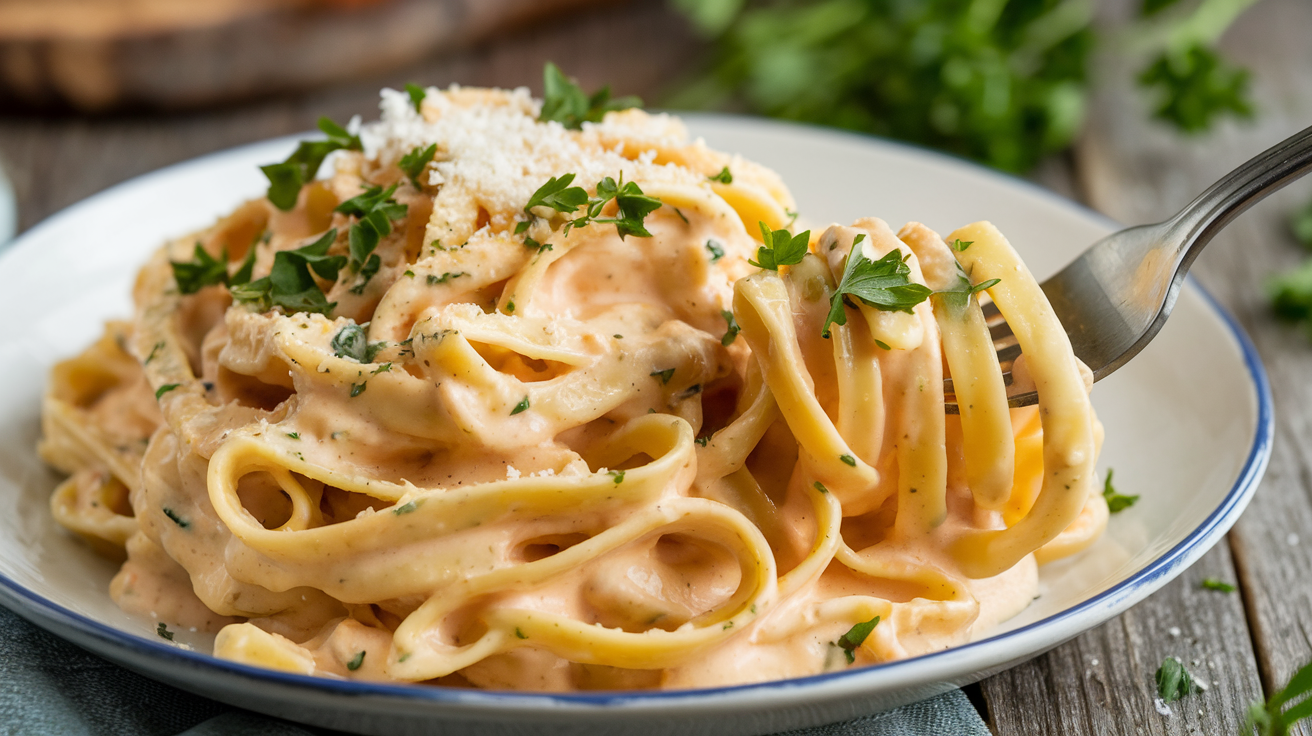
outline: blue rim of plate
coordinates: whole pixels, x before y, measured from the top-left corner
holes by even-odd
[[[522,711],[549,708],[560,714],[577,714],[607,707],[700,701],[719,695],[803,690],[816,685],[859,679],[871,673],[934,663],[996,646],[1067,620],[1091,614],[1098,608],[1130,598],[1135,591],[1162,578],[1190,558],[1199,556],[1231,526],[1253,495],[1269,460],[1274,432],[1272,396],[1268,376],[1253,343],[1236,319],[1191,276],[1186,280],[1224,324],[1239,347],[1258,401],[1253,443],[1233,486],[1214,511],[1179,543],[1124,580],[1082,602],[1028,625],[948,649],[869,667],[768,682],[689,690],[558,693],[455,689],[398,684],[380,684],[293,674],[235,663],[125,632],[70,610],[35,593],[0,573],[0,603],[37,625],[52,623],[72,628],[115,649],[282,686],[356,697],[380,696],[409,702]],[[1085,218],[1101,220],[1114,229],[1120,225],[1104,215],[1020,177],[987,168],[967,159],[916,145],[855,132],[751,117],[702,113],[684,115],[688,119],[729,119],[760,126],[800,129],[814,135],[851,139],[861,143],[900,148],[1003,178]],[[250,146],[241,146],[175,164],[116,185],[92,197],[106,196],[123,186]],[[22,234],[9,245],[19,246],[25,238]],[[77,203],[51,217],[60,217]]]

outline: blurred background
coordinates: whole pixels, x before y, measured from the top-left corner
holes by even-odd
[[[14,197],[0,174],[0,240],[112,184],[167,165],[235,145],[313,129],[317,118],[375,117],[380,86],[424,85],[529,86],[540,95],[543,63],[552,60],[590,92],[608,84],[615,95],[639,95],[650,106],[759,114],[862,131],[943,150],[1036,182],[1128,224],[1167,218],[1228,169],[1312,123],[1312,0],[0,0],[0,170],[8,174]],[[1312,528],[1312,353],[1304,333],[1312,305],[1312,181],[1302,181],[1272,197],[1229,228],[1194,266],[1194,274],[1251,333],[1269,371],[1282,419],[1267,479],[1230,537],[1177,580],[1123,616],[1043,656],[968,689],[997,734],[1104,733],[1236,733],[1248,703],[1278,689],[1312,652],[1312,544],[1286,544]],[[1152,673],[1164,656],[1181,652],[1208,665],[1213,686],[1171,720],[1155,714]],[[1204,577],[1239,581],[1239,595],[1197,592]]]

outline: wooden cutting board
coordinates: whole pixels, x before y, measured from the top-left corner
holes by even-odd
[[[0,105],[7,108],[71,107],[86,112],[125,107],[184,108],[309,87],[386,72],[439,52],[464,47],[511,27],[527,24],[564,11],[599,4],[599,0],[0,0]]]

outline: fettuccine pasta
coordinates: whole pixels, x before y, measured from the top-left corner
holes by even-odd
[[[772,171],[690,140],[680,120],[630,108],[576,129],[538,120],[541,104],[525,92],[453,88],[413,96],[385,90],[380,122],[337,133],[326,180],[307,176],[158,251],[137,277],[133,319],[108,324],[104,338],[54,369],[43,408],[42,457],[69,476],[51,497],[55,520],[124,563],[110,590],[122,609],[159,620],[161,630],[215,631],[215,656],[285,671],[345,678],[545,691],[702,687],[794,677],[893,660],[959,645],[1020,611],[1035,597],[1038,564],[1080,551],[1102,533],[1108,511],[1092,477],[1102,434],[1088,399],[1089,383],[1040,288],[1001,233],[984,221],[943,236],[916,222],[895,231],[873,217],[816,231],[787,263],[782,242],[797,234],[792,196]],[[1011,409],[980,304],[990,298],[1011,324],[1025,356],[1015,368],[1038,388],[1039,406]],[[921,295],[915,305],[889,309],[844,288],[847,269],[881,261]]]

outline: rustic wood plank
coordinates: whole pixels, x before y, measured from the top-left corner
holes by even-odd
[[[1250,620],[1263,683],[1268,693],[1284,684],[1295,669],[1312,658],[1312,427],[1308,427],[1312,409],[1312,352],[1303,333],[1272,318],[1262,285],[1271,274],[1306,257],[1293,243],[1287,224],[1288,212],[1312,196],[1312,181],[1302,181],[1277,194],[1236,221],[1201,257],[1193,270],[1199,280],[1235,313],[1253,339],[1270,375],[1276,408],[1277,433],[1270,467],[1252,504],[1229,536]],[[1305,30],[1312,26],[1312,6],[1298,0],[1267,0],[1249,10],[1223,40],[1223,47],[1237,61],[1253,69],[1258,118],[1251,124],[1226,124],[1211,135],[1183,141],[1138,116],[1114,113],[1137,101],[1133,89],[1109,89],[1082,148],[1082,158],[1102,164],[1085,169],[1085,186],[1096,206],[1124,222],[1157,221],[1174,212],[1208,184],[1242,161],[1312,122],[1312,49],[1306,43]],[[1304,725],[1299,733],[1312,733],[1312,726]]]
[[[699,44],[683,20],[657,0],[637,0],[511,32],[492,43],[427,60],[409,68],[346,85],[234,107],[191,113],[91,118],[0,116],[0,161],[13,181],[19,203],[19,229],[23,231],[53,213],[119,181],[213,151],[281,135],[312,129],[320,114],[344,121],[356,113],[371,118],[377,108],[377,90],[384,85],[399,88],[408,81],[444,86],[454,84],[513,87],[527,84],[539,91],[543,62],[553,59],[589,89],[609,83],[618,94],[635,94],[657,101],[671,80],[680,76],[695,57]]]

